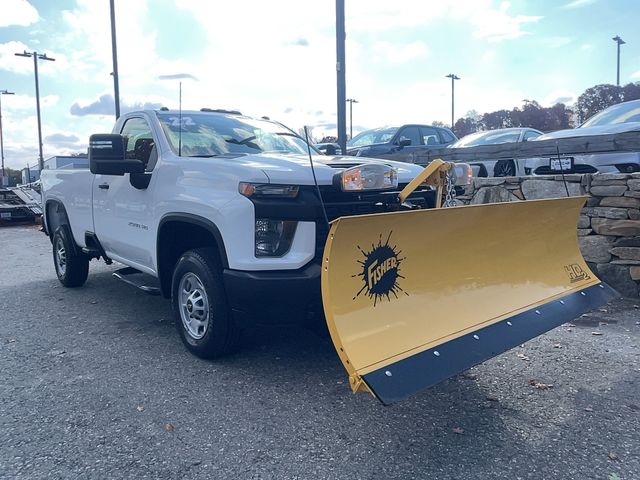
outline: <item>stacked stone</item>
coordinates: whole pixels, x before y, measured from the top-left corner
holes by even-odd
[[[457,198],[461,204],[476,204],[563,197],[567,195],[567,189],[571,196],[582,195],[589,195],[578,221],[577,232],[582,253],[591,268],[601,279],[610,284],[622,294],[629,297],[638,297],[640,287],[640,173],[628,174],[564,175],[528,177],[476,178],[464,195]]]
[[[578,226],[579,241],[583,255],[592,268],[600,277],[626,296],[637,297],[639,293],[640,271],[640,174],[607,174],[603,175],[586,176],[588,180],[586,187],[587,193],[591,196],[587,206],[583,209]]]

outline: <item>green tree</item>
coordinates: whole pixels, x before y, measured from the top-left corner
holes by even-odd
[[[511,115],[511,111],[505,110],[498,110],[498,111],[486,113],[482,116],[481,126],[482,124],[482,130],[490,130],[504,128],[508,128],[513,126]]]
[[[601,84],[589,88],[579,96],[574,108],[578,119],[578,123],[582,123],[595,114],[612,105],[619,103],[623,101],[623,87],[607,84]]]
[[[469,117],[462,117],[464,118],[459,118],[456,122],[453,130],[458,137],[461,138],[467,135],[475,132],[479,130],[480,128],[478,121],[473,118]]]

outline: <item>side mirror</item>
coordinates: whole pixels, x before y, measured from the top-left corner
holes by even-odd
[[[411,139],[404,138],[406,139],[401,139],[399,142],[399,146],[402,147],[410,146],[412,144]]]
[[[329,145],[326,146],[325,154],[334,156],[337,154],[336,149],[334,145],[329,144]]]
[[[114,175],[122,176],[126,173],[144,173],[144,165],[142,161],[133,159],[125,159],[125,140],[123,136],[116,134],[95,134],[90,136],[88,158],[91,173],[95,174]]]

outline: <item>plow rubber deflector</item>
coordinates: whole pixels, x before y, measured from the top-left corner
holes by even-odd
[[[480,205],[338,218],[332,223],[323,256],[322,292],[325,315],[335,347],[347,371],[353,391],[369,391],[386,405],[437,383],[470,367],[522,343],[609,301],[618,294],[599,281],[586,265],[577,245],[576,224],[585,197]]]

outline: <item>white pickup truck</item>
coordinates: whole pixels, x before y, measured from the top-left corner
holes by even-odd
[[[322,311],[320,288],[320,261],[328,230],[326,222],[341,216],[434,206],[435,192],[430,186],[416,189],[402,207],[397,204],[397,192],[423,170],[421,166],[384,160],[320,155],[300,137],[278,122],[247,117],[235,112],[207,109],[183,112],[164,110],[131,112],[119,118],[112,133],[91,136],[89,154],[90,168],[48,168],[42,174],[45,231],[52,240],[55,268],[59,279],[66,287],[79,287],[87,280],[89,260],[96,258],[128,266],[114,274],[146,291],[171,298],[178,330],[187,348],[200,357],[213,357],[226,353],[234,346],[244,322],[311,318]],[[155,278],[155,285],[139,277],[150,276]]]

